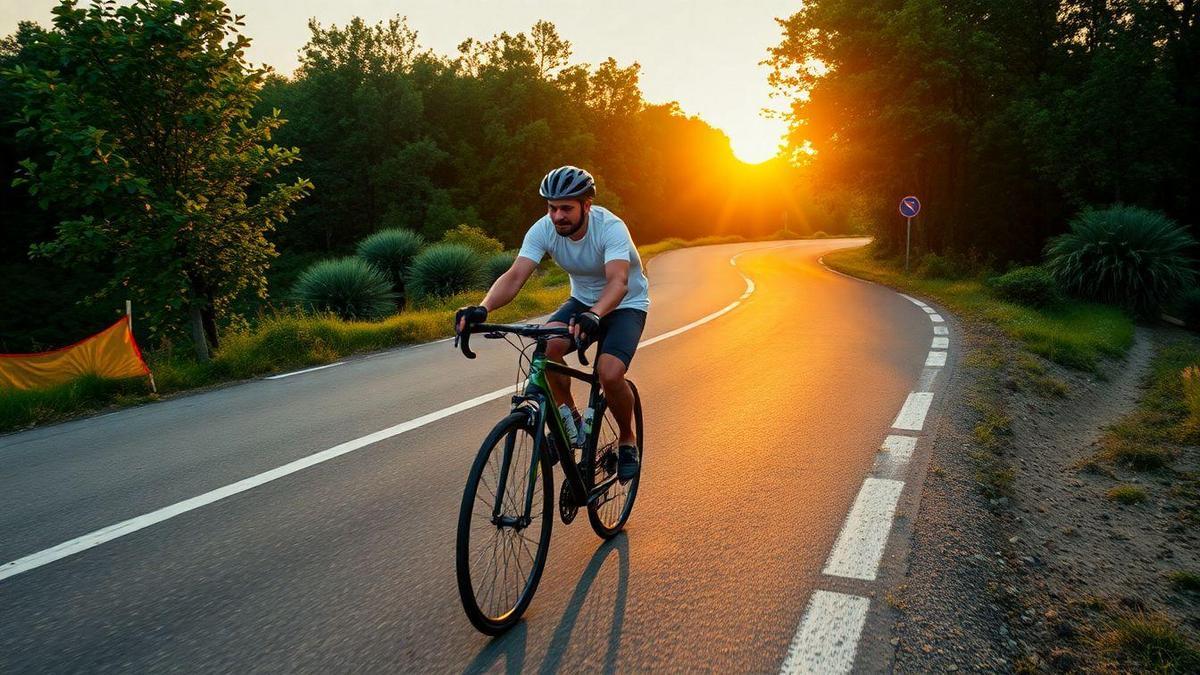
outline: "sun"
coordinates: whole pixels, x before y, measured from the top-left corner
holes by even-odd
[[[725,129],[726,134],[730,137],[731,147],[736,158],[747,164],[758,164],[774,158],[779,154],[779,148],[784,131],[783,125],[772,119],[757,119],[753,124],[749,124],[742,127]]]

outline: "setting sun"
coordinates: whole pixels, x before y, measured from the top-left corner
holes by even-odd
[[[749,164],[758,164],[776,157],[779,152],[779,148],[786,126],[781,120],[761,118],[742,127],[730,126],[722,129],[730,138],[731,146],[735,156],[740,160]]]

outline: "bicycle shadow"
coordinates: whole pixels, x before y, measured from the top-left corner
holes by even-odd
[[[618,573],[612,618],[602,668],[595,668],[589,663],[589,670],[595,669],[607,673],[614,672],[627,600],[629,572],[628,535],[623,531],[612,539],[604,542],[594,553],[579,580],[547,647],[546,657],[538,670],[541,674],[558,672],[583,606],[599,574],[610,554],[615,551],[618,556]],[[523,619],[509,632],[490,641],[464,670],[465,675],[491,671],[503,660],[505,673],[516,674],[524,671],[528,635],[527,622]]]

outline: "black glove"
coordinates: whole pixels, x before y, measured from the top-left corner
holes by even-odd
[[[465,330],[476,324],[482,323],[486,321],[488,314],[488,310],[482,306],[466,306],[458,309],[454,321],[455,331],[458,332],[460,323],[462,323]]]
[[[575,314],[571,319],[571,324],[579,326],[581,331],[580,342],[585,345],[594,341],[598,336],[600,325],[600,319],[598,315],[590,311],[586,311]]]

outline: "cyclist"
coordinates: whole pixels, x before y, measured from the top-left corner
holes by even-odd
[[[489,313],[511,302],[547,253],[570,276],[571,297],[551,316],[546,326],[567,326],[584,345],[599,339],[600,345],[596,368],[605,397],[619,427],[618,478],[624,482],[636,476],[640,464],[632,422],[633,394],[624,378],[643,331],[649,306],[648,282],[626,223],[610,211],[592,203],[597,190],[592,174],[570,165],[551,170],[540,183],[539,195],[547,202],[547,214],[532,225],[512,266],[495,281],[479,305],[459,308],[454,322],[460,332],[470,324],[484,323]],[[548,381],[556,401],[567,406],[578,424],[579,414],[571,394],[568,376],[548,371]],[[556,337],[547,346],[547,357],[560,361],[575,348],[571,340]]]

